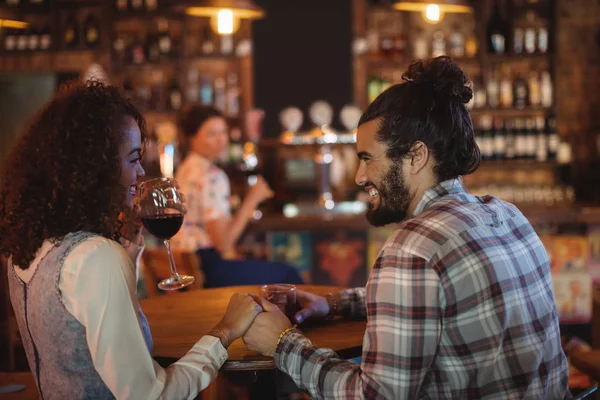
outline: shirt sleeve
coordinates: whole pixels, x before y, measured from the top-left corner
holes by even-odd
[[[360,319],[365,317],[366,315],[365,288],[352,288],[340,292],[341,305],[340,306],[341,313],[347,318],[354,319]]]
[[[231,213],[230,208],[230,183],[226,174],[221,170],[217,168],[212,168],[206,178],[201,188],[204,207],[203,212],[203,221],[210,221],[226,217],[230,217]]]
[[[390,245],[383,250],[374,267],[374,272],[366,288],[367,328],[364,339],[361,365],[348,362],[339,358],[332,350],[317,348],[302,334],[292,331],[283,337],[275,353],[275,365],[292,378],[299,387],[306,390],[316,399],[408,399],[417,398],[423,381],[435,357],[441,332],[440,284],[438,275],[432,270],[424,259],[409,253],[394,245]]]
[[[92,238],[77,246],[65,261],[59,284],[63,301],[68,310],[86,329],[87,342],[95,368],[106,385],[117,399],[192,399],[212,381],[227,357],[227,353],[217,337],[203,336],[186,355],[165,370],[152,359],[143,337],[137,313],[138,305],[135,292],[136,272],[128,256],[118,243],[102,238]]]

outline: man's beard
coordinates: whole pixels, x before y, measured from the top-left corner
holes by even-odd
[[[407,218],[408,210],[410,203],[410,192],[403,179],[401,166],[399,163],[391,166],[389,170],[383,178],[380,185],[376,186],[372,183],[367,183],[377,189],[379,196],[379,205],[375,208],[370,202],[366,216],[369,222],[373,225],[378,227],[394,223],[398,223],[403,221]]]

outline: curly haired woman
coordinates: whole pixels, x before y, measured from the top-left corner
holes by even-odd
[[[145,174],[140,162],[145,139],[145,122],[139,111],[117,88],[91,82],[69,84],[36,115],[27,131],[20,138],[4,165],[0,188],[0,252],[9,258],[8,273],[10,294],[29,363],[42,398],[49,399],[115,398],[164,399],[193,398],[210,383],[227,357],[226,345],[244,334],[261,308],[251,297],[241,294],[234,295],[222,320],[215,328],[216,336],[203,336],[183,358],[164,371],[151,357],[152,343],[147,321],[138,304],[135,291],[138,260],[144,245],[140,232],[139,209],[133,206],[137,182]]]

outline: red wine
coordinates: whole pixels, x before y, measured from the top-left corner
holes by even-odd
[[[143,225],[151,234],[160,239],[164,240],[169,239],[177,233],[181,227],[183,222],[183,215],[160,215],[156,216],[142,218]]]

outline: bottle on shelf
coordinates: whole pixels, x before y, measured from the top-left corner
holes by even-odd
[[[503,125],[503,129],[505,137],[505,159],[509,160],[513,160],[516,156],[515,151],[515,135],[514,124],[512,120],[504,120]]]
[[[172,111],[178,111],[181,109],[183,102],[183,98],[177,79],[173,78],[170,84],[168,97],[169,103],[169,109]]]
[[[138,12],[143,11],[143,0],[130,0],[130,6],[132,11]]]
[[[70,15],[67,19],[63,32],[63,42],[66,47],[71,48],[77,47],[79,44],[79,26],[76,19],[74,15]]]
[[[548,160],[548,138],[544,129],[545,125],[544,117],[537,117],[536,120],[537,147],[536,156],[536,161],[540,162],[544,162]]]
[[[549,51],[549,35],[548,28],[545,26],[541,26],[543,27],[538,28],[537,37],[538,38],[537,43],[537,48],[540,53],[545,54]]]
[[[413,46],[413,59],[424,59],[428,58],[429,53],[427,40],[424,33],[423,29],[417,29],[414,36]]]
[[[227,95],[226,93],[227,101],[227,111],[226,115],[230,117],[235,118],[239,117],[240,111],[240,92],[238,74],[233,71],[228,73],[227,80]]]
[[[500,82],[500,108],[507,108],[512,107],[514,102],[513,95],[513,84],[511,80],[510,68],[506,67],[507,68],[503,68],[502,74],[502,78]]]
[[[432,48],[432,56],[433,58],[441,56],[446,55],[446,44],[444,32],[440,30],[438,30],[433,33]]]
[[[526,126],[527,134],[526,132],[527,141],[527,145],[526,143],[527,149],[526,158],[529,160],[535,160],[537,153],[537,139],[536,124],[534,119],[530,118],[526,120]]]
[[[221,35],[220,51],[222,55],[229,56],[233,53],[234,48],[234,44],[233,35],[229,34],[230,35]]]
[[[558,150],[560,142],[560,137],[559,137],[556,125],[556,119],[553,117],[546,118],[544,130],[548,141],[548,158],[551,160],[556,160]]]
[[[171,38],[169,32],[169,22],[165,19],[160,19],[158,22],[158,46],[160,54],[160,59],[169,59],[171,56],[172,47],[172,43]]]
[[[124,12],[128,11],[129,5],[129,1],[127,0],[116,0],[115,3],[115,9],[120,12]]]
[[[17,50],[22,52],[27,50],[28,45],[29,29],[27,29],[27,30],[19,32],[17,38],[16,47],[17,45]]]
[[[480,150],[483,160],[492,160],[494,157],[494,140],[492,128],[492,118],[487,115],[481,117],[480,122],[481,131]]]
[[[16,31],[12,29],[6,29],[5,31],[4,38],[4,42],[3,47],[5,52],[11,52],[17,50],[17,46],[18,36]]]
[[[202,52],[205,55],[210,55],[214,53],[214,47],[213,35],[210,26],[205,26],[203,30]]]
[[[199,77],[199,73],[198,69],[194,66],[190,66],[190,68],[188,68],[185,87],[185,96],[186,102],[192,104],[198,101],[200,96]]]
[[[160,40],[158,34],[154,33],[149,33],[146,38],[146,48],[148,61],[152,63],[156,63],[160,61],[161,57],[160,44]]]
[[[484,84],[482,76],[476,76],[473,80],[473,90],[474,108],[482,108],[486,107],[487,103],[487,97],[486,88]]]
[[[526,135],[525,124],[523,119],[518,118],[514,120],[515,152],[514,151],[515,159],[521,160],[526,158],[527,154],[527,140]]]
[[[507,27],[508,25],[501,13],[500,0],[494,0],[494,5],[492,14],[488,22],[486,30],[488,45],[488,53],[501,54],[505,53],[508,40],[508,32]]]
[[[531,71],[528,81],[529,99],[529,104],[533,107],[541,107],[541,87],[539,77],[539,73],[536,71]]]
[[[380,52],[384,57],[391,58],[394,52],[394,44],[393,37],[389,35],[381,35],[380,38]]]
[[[226,83],[225,78],[219,77],[214,80],[214,107],[221,112],[224,113],[226,112]]]
[[[200,102],[205,105],[212,105],[214,101],[213,94],[214,96],[213,89],[211,78],[207,76],[203,76],[200,89]]]
[[[39,50],[40,44],[40,32],[34,27],[29,31],[27,49],[30,51],[35,51]]]
[[[500,83],[497,77],[496,71],[493,71],[489,76],[486,89],[487,89],[487,93],[488,105],[492,108],[498,108],[500,104]]]
[[[460,29],[460,26],[454,24],[452,31],[449,36],[448,41],[448,47],[449,47],[448,51],[450,56],[454,58],[461,58],[465,56],[465,40],[464,35]]]
[[[517,109],[523,109],[528,106],[529,98],[529,91],[527,83],[523,77],[519,73],[516,77],[513,82],[513,107]]]
[[[523,28],[521,27],[517,27],[514,29],[513,38],[513,52],[516,54],[522,54],[524,50],[524,37],[525,33]]]
[[[131,58],[133,63],[136,64],[142,64],[146,62],[146,50],[141,40],[137,39],[132,43],[131,50]]]
[[[524,46],[526,53],[531,54],[535,53],[536,49],[536,33],[535,28],[534,28],[530,26],[525,29],[524,34]]]
[[[395,59],[402,60],[406,55],[406,41],[407,41],[406,37],[402,32],[398,32],[393,36],[394,46],[393,55]]]
[[[166,100],[164,84],[164,73],[160,70],[154,70],[151,75],[151,82],[152,80],[150,91],[151,109],[155,111],[161,112],[165,111],[166,107]]]
[[[40,50],[44,51],[49,50],[52,46],[52,32],[49,26],[50,25],[45,25],[42,29],[40,33]]]
[[[477,56],[478,50],[478,43],[475,34],[472,33],[467,37],[465,45],[465,51],[466,57],[471,58],[473,58]]]
[[[93,14],[89,14],[86,18],[84,22],[83,28],[84,32],[84,42],[87,47],[95,47],[99,44],[100,40],[100,30],[99,23],[97,19]]]
[[[149,12],[153,12],[157,10],[158,6],[158,0],[145,0],[145,9]]]
[[[493,158],[497,160],[505,160],[506,144],[506,139],[504,130],[502,129],[500,120],[496,118],[492,123],[493,148]]]
[[[540,84],[541,98],[541,105],[546,108],[550,108],[553,103],[553,88],[552,79],[550,75],[549,71],[543,71],[541,74]]]

